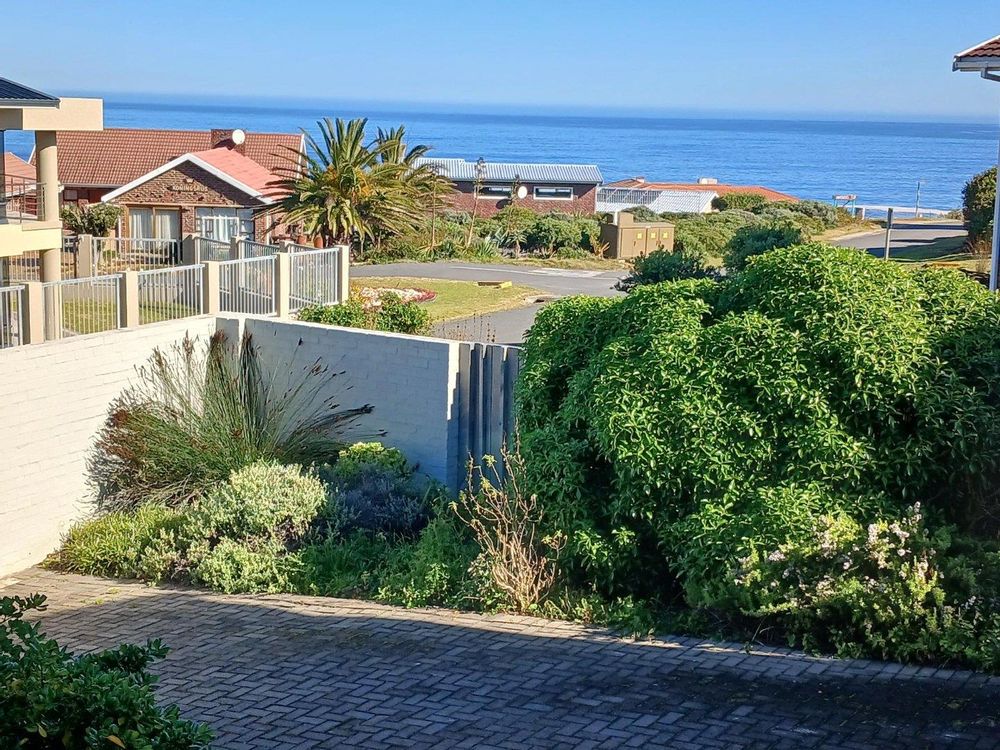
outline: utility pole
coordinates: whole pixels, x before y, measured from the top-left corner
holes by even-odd
[[[915,211],[915,218],[920,218],[920,194],[921,190],[922,180],[918,180],[916,188]]]
[[[889,207],[887,211],[887,218],[885,235],[884,258],[886,261],[890,260],[890,256],[891,234],[893,222],[893,208]]]

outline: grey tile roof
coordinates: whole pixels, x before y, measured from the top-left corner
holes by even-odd
[[[485,172],[484,181],[489,182],[504,182],[509,183],[517,179],[523,182],[573,184],[601,184],[604,180],[597,165],[494,162],[485,162]],[[476,177],[476,162],[455,158],[423,158],[418,161],[423,164],[437,166],[443,176],[455,181],[473,181]]]
[[[58,106],[59,100],[55,97],[6,79],[0,77],[0,106],[17,106],[21,105],[42,106]]]

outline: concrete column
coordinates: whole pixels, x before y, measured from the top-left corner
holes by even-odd
[[[56,135],[55,131],[36,131],[35,136],[36,159],[37,159],[36,175],[42,195],[39,209],[39,219],[46,221],[59,221],[59,186]],[[61,247],[42,250],[40,254],[42,281],[58,281],[61,277]]]
[[[202,309],[202,314],[214,315],[220,313],[220,296],[221,292],[220,279],[220,263],[206,260],[203,264],[202,292],[203,296]]]
[[[339,252],[337,259],[338,264],[337,285],[337,299],[338,303],[344,303],[348,300],[350,291],[350,248],[346,245],[335,246]]]
[[[242,259],[244,254],[241,242],[242,238],[238,236],[230,237],[230,248],[229,259],[231,260]]]
[[[290,303],[291,291],[291,255],[286,252],[278,252],[275,257],[275,305],[276,315],[280,318],[289,318],[291,313]]]
[[[47,221],[59,221],[59,186],[56,135],[55,131],[36,131],[35,136],[36,160],[37,158],[36,177],[41,186],[43,193],[42,207],[40,219]]]
[[[121,275],[121,280],[119,284],[119,312],[121,328],[131,328],[140,326],[139,289],[139,277],[137,271],[124,271]]]
[[[24,319],[23,328],[25,343],[30,344],[44,343],[45,339],[45,313],[44,290],[41,282],[33,281],[24,282],[25,290],[22,298]]]

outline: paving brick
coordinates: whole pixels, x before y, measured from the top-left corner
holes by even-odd
[[[357,748],[545,748],[687,748],[701,750],[737,748],[833,748],[1000,747],[1000,726],[996,718],[1000,682],[967,672],[860,661],[809,658],[783,648],[744,653],[739,644],[716,644],[681,638],[629,642],[600,629],[514,616],[492,617],[433,609],[408,610],[365,602],[295,596],[226,596],[176,588],[156,588],[32,569],[16,575],[0,594],[42,592],[49,596],[49,608],[41,617],[44,629],[76,652],[158,637],[173,648],[169,658],[157,665],[159,699],[180,705],[184,715],[211,723],[224,750]]]

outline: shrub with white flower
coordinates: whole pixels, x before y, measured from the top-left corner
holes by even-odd
[[[792,642],[813,650],[833,651],[842,656],[877,656],[919,660],[932,649],[928,637],[941,630],[944,599],[939,572],[935,564],[935,543],[924,527],[918,503],[900,520],[880,520],[865,526],[844,515],[820,516],[806,541],[785,544],[772,551],[755,553],[744,559],[734,580],[745,614],[776,619],[789,633]]]

